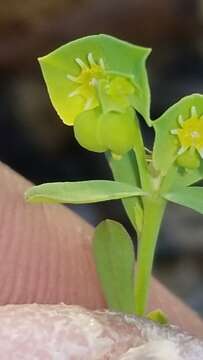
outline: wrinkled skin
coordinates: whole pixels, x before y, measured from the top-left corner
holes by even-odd
[[[52,304],[61,303],[82,305],[89,309],[101,309],[105,307],[105,303],[96,273],[91,253],[91,246],[92,228],[75,214],[62,206],[48,205],[31,205],[24,202],[23,193],[31,184],[4,165],[0,163],[0,295],[0,304],[26,304],[33,303]],[[203,324],[201,319],[178,299],[156,281],[153,281],[150,302],[150,309],[160,308],[168,314],[169,321],[197,337],[203,338]],[[30,331],[24,331],[23,327],[28,317],[23,311],[12,311],[14,315],[9,333],[4,339],[1,332],[7,329],[3,324],[11,308],[4,306],[0,307],[0,336],[1,346],[12,345],[10,337],[11,333],[17,331],[17,324],[25,336],[30,336],[30,340],[37,349],[37,343],[41,333],[50,340],[56,327],[55,322],[59,313],[51,311],[49,307],[43,312],[52,314],[51,321],[47,315],[47,321],[49,332],[43,330],[41,318],[42,312],[39,317],[39,308],[35,305],[31,316],[32,324]],[[139,355],[143,360],[148,357],[139,353],[149,347],[156,352],[158,347],[162,351],[161,343],[156,341],[147,345],[130,351],[122,360],[140,359],[135,357]],[[136,324],[138,329],[133,325],[133,331],[147,335],[148,323],[140,320]],[[24,350],[25,359],[31,359],[32,354],[29,350],[29,343],[26,339],[27,346]],[[8,360],[23,359],[22,357],[2,357],[4,352],[0,347],[0,358]],[[35,359],[54,359],[67,360],[67,357],[46,357],[43,353],[43,357],[35,357]],[[60,322],[64,327],[67,322],[67,317],[63,311],[64,320]],[[171,343],[164,342],[165,348],[172,350]],[[33,319],[34,313],[38,318],[38,326]],[[132,326],[126,331],[130,337],[132,331]],[[163,359],[163,353],[158,353],[159,358]],[[154,330],[150,329],[150,336],[154,335]],[[101,314],[100,319],[107,317]],[[54,336],[55,340],[62,338]],[[201,359],[197,354],[195,359]],[[135,336],[132,341],[137,341]]]
[[[63,304],[57,305],[41,305],[33,304],[31,305],[9,305],[0,308],[0,347],[1,359],[58,360],[81,360],[142,360],[146,359],[157,360],[171,359],[176,360],[199,360],[203,358],[203,342],[185,334],[181,333],[178,329],[166,327],[160,327],[151,322],[144,319],[134,317],[105,311],[90,311],[80,307],[74,306],[68,306]]]

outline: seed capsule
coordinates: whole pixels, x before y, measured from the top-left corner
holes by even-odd
[[[126,153],[133,147],[135,140],[135,128],[134,111],[130,108],[124,113],[114,112],[110,112],[103,114],[99,108],[93,110],[87,111],[80,114],[76,119],[74,126],[74,133],[76,138],[80,145],[88,150],[96,152],[104,152],[109,150],[118,158],[119,158]]]
[[[74,126],[74,134],[77,140],[81,146],[90,151],[99,152],[103,152],[107,150],[107,146],[104,145],[102,141],[101,130],[101,124],[102,120],[100,115],[101,113],[99,109],[96,109],[92,110],[83,112],[76,118]]]
[[[113,153],[117,155],[123,155],[129,151],[133,147],[135,140],[135,125],[134,112],[130,107],[126,112],[122,113],[114,112],[109,112],[100,116],[102,120],[101,124],[103,144]]]

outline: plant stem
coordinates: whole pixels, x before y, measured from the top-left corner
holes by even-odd
[[[140,177],[140,181],[143,189],[145,190],[149,190],[150,184],[150,175],[149,173],[145,155],[145,150],[142,135],[139,124],[139,121],[137,117],[135,115],[135,129],[136,135],[135,137],[136,141],[134,146],[134,150],[137,161]]]
[[[167,202],[154,194],[150,197],[144,199],[144,213],[143,226],[141,234],[138,240],[138,247],[137,262],[135,276],[135,311],[136,315],[141,316],[145,314],[147,302],[148,302],[150,282],[154,256],[156,245],[161,223],[165,208]]]

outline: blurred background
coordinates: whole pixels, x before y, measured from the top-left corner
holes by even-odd
[[[111,178],[110,172],[103,156],[86,151],[77,144],[73,137],[72,128],[64,126],[57,116],[50,103],[36,58],[43,55],[69,41],[89,34],[106,33],[137,44],[154,48],[148,64],[152,96],[152,117],[157,117],[170,105],[184,95],[194,92],[203,92],[203,0],[197,0],[48,0],[44,1],[36,0],[18,1],[9,0],[0,3],[0,159],[36,184],[49,181],[77,180]],[[185,208],[171,205],[167,210],[159,241],[154,272],[158,278],[203,316],[203,217]],[[119,202],[110,202],[92,206],[78,206],[73,208],[93,225],[108,217],[120,221],[132,232],[130,225],[126,222],[123,210]],[[152,143],[153,134],[144,129],[148,144]]]

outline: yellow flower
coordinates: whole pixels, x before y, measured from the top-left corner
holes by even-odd
[[[68,125],[74,125],[76,119],[78,115],[85,111],[92,110],[98,107],[102,107],[102,111],[106,113],[107,111],[125,112],[131,105],[132,97],[135,91],[135,86],[130,81],[130,80],[120,75],[108,73],[105,69],[104,61],[101,57],[97,64],[91,52],[87,54],[88,66],[79,58],[74,59],[80,68],[80,72],[78,76],[67,75],[68,80],[72,82],[74,86],[73,91],[69,92],[66,106],[68,107],[69,115],[65,122]]]
[[[181,127],[180,128],[171,130],[171,134],[176,135],[178,138],[179,142],[181,146],[178,152],[178,156],[182,154],[187,150],[191,148],[198,151],[199,155],[203,158],[203,116],[198,116],[196,108],[193,106],[191,109],[191,113],[189,118],[185,120],[183,119],[182,115],[179,115],[178,121]]]
[[[88,64],[79,58],[74,59],[80,68],[80,73],[76,76],[67,73],[67,79],[72,82],[73,88],[68,94],[68,99],[66,103],[69,115],[64,122],[68,125],[73,125],[75,135],[79,143],[88,150],[99,152],[103,152],[109,150],[120,157],[131,149],[134,143],[134,111],[131,105],[132,97],[135,91],[135,86],[129,79],[119,74],[113,73],[106,71],[103,59],[101,57],[97,63],[91,53],[87,53]]]
[[[68,125],[73,125],[77,115],[84,111],[91,110],[99,106],[99,101],[97,93],[97,87],[99,79],[105,79],[107,75],[106,74],[105,69],[104,62],[102,58],[99,59],[99,63],[97,64],[94,59],[92,53],[88,53],[87,57],[88,59],[88,65],[83,62],[80,58],[74,59],[79,66],[81,70],[79,76],[73,76],[70,74],[67,75],[68,80],[70,80],[76,84],[76,88],[68,94],[68,102],[67,106],[69,107],[71,115],[68,121]]]

